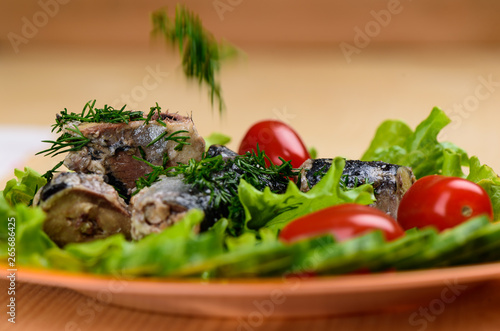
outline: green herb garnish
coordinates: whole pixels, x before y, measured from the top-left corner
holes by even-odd
[[[46,178],[47,182],[49,182],[52,180],[54,173],[58,172],[57,169],[61,167],[64,163],[64,161],[60,161],[59,163],[55,165],[52,169],[49,170],[44,174],[40,177]]]
[[[204,83],[208,86],[212,107],[214,104],[214,99],[218,99],[219,111],[220,115],[225,108],[225,104],[222,95],[220,84],[216,78],[216,74],[220,69],[220,63],[223,58],[236,53],[233,47],[225,43],[219,43],[210,32],[204,28],[199,17],[181,5],[176,7],[175,19],[169,18],[165,9],[161,9],[152,13],[152,20],[153,28],[151,34],[155,37],[162,36],[167,43],[178,46],[182,59],[182,65],[184,73],[188,79],[196,79],[200,85]]]
[[[361,185],[366,184],[373,185],[374,183],[372,180],[371,182],[367,176],[363,179],[359,179],[359,177],[358,176],[350,176],[347,174],[343,174],[340,181],[340,185],[343,190],[348,190],[353,189],[360,186]],[[349,187],[349,180],[353,178],[354,177],[354,182],[352,186],[353,187]],[[316,172],[315,175],[316,177]]]
[[[64,132],[56,141],[48,140],[41,141],[53,144],[50,148],[37,153],[36,155],[45,153],[46,156],[50,155],[55,156],[64,153],[79,150],[91,140],[84,136],[77,126],[82,123],[128,123],[131,121],[144,120],[142,111],[126,111],[124,106],[120,109],[116,109],[110,106],[104,105],[104,108],[95,108],[96,99],[86,103],[81,113],[68,112],[66,108],[56,116],[56,123],[52,125],[52,131],[58,133],[65,129],[71,132]],[[68,128],[68,126],[73,126],[73,128]]]
[[[52,157],[64,153],[73,151],[77,151],[87,144],[90,140],[89,138],[85,137],[78,127],[74,124],[74,129],[69,128],[65,129],[76,134],[77,135],[73,135],[69,133],[65,133],[58,138],[58,139],[54,141],[50,140],[43,140],[42,142],[50,143],[53,145],[51,147],[45,150],[36,153],[36,155],[45,153],[45,157],[46,156],[52,155]]]
[[[103,122],[104,123],[129,123],[129,121],[144,120],[142,111],[125,111],[126,104],[119,110],[105,104],[103,109],[95,108],[96,99],[86,103],[81,113],[68,112],[66,108],[56,116],[56,123],[51,127],[53,127],[52,131],[57,130],[56,132],[60,132],[64,127],[72,122],[91,123]]]
[[[131,156],[136,160],[141,161],[145,163],[152,168],[151,172],[139,178],[135,181],[136,185],[136,190],[131,194],[134,195],[144,188],[150,186],[159,179],[160,176],[165,174],[167,170],[165,168],[165,163],[161,166],[157,166],[151,163],[144,158],[140,158],[136,156]]]
[[[185,130],[178,130],[167,136],[165,136],[169,133],[166,131],[162,133],[157,137],[145,146],[149,147],[160,140],[165,137],[164,141],[173,141],[177,143],[176,147],[174,147],[174,150],[179,151],[183,150],[184,145],[190,145],[190,143],[186,141],[189,140],[191,136],[177,136],[178,134],[185,133],[189,133],[189,131]]]
[[[182,175],[185,182],[192,185],[201,192],[206,192],[210,194],[210,209],[218,213],[220,217],[227,217],[230,221],[230,232],[237,234],[242,229],[245,216],[244,210],[238,196],[238,188],[240,181],[244,180],[258,190],[262,191],[268,186],[271,192],[284,192],[290,182],[290,178],[298,175],[299,171],[293,168],[291,164],[281,159],[282,165],[273,164],[265,152],[258,149],[254,151],[225,160],[224,161],[220,155],[208,158],[204,158],[200,161],[190,160],[189,164],[183,164],[170,168],[166,175],[171,176]]]
[[[156,106],[152,107],[150,107],[150,111],[147,116],[145,120],[145,125],[148,125],[155,113],[157,113],[158,118],[156,119],[156,123],[157,122],[163,126],[166,126],[166,124],[161,118],[161,107],[156,102]]]
[[[143,159],[133,156],[137,160],[143,161],[151,167],[152,171],[137,180],[135,194],[145,187],[150,186],[163,175],[172,177],[177,176],[182,176],[185,183],[190,184],[200,192],[207,192],[210,196],[209,209],[216,213],[217,218],[227,217],[231,221],[230,230],[234,235],[241,230],[245,216],[243,207],[238,197],[238,187],[242,179],[249,183],[258,190],[263,190],[268,186],[273,193],[284,192],[292,177],[299,176],[299,171],[293,168],[291,164],[281,159],[282,165],[274,165],[264,151],[257,149],[257,152],[253,151],[225,160],[220,155],[212,157],[205,157],[198,161],[192,159],[186,164],[179,164],[173,167],[157,166]]]

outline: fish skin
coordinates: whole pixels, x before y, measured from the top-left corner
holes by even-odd
[[[160,181],[154,183],[149,187],[144,188],[131,198],[130,203],[130,207],[132,211],[132,219],[131,232],[133,240],[137,240],[151,233],[159,232],[163,229],[174,224],[190,209],[196,208],[204,211],[205,217],[198,230],[206,230],[214,224],[220,217],[224,217],[220,210],[214,210],[210,204],[210,192],[201,192],[189,184],[184,183],[183,176],[168,177],[164,176],[160,177]],[[207,151],[207,157],[212,157],[221,156],[224,161],[239,155],[223,145],[211,145]],[[221,174],[213,174],[216,176]]]
[[[193,122],[192,118],[170,113],[161,113],[161,119],[167,125],[165,126],[157,122],[158,116],[154,117],[146,125],[144,121],[132,121],[128,123],[76,123],[83,135],[91,141],[78,151],[69,152],[64,161],[64,165],[69,169],[81,173],[100,174],[105,176],[106,181],[116,187],[122,195],[129,196],[134,190],[136,180],[152,171],[150,166],[134,157],[142,158],[139,146],[143,149],[146,161],[158,166],[163,165],[163,158],[165,154],[169,157],[165,167],[175,166],[179,163],[186,163],[191,159],[200,160],[205,149],[204,139],[199,135]],[[191,137],[187,140],[191,145],[184,145],[181,151],[174,150],[178,143],[174,141],[167,141],[161,139],[148,147],[147,145],[166,131],[168,135],[180,130],[185,130],[189,132],[178,134]],[[74,132],[66,130],[66,132],[75,136]]]
[[[207,191],[202,192],[191,185],[184,183],[182,175],[180,175],[175,177],[167,177],[163,176],[160,181],[152,184],[149,188],[145,188],[131,198],[130,205],[132,212],[132,235],[133,239],[139,239],[150,233],[158,232],[168,226],[170,226],[180,219],[182,215],[190,209],[195,208],[203,210],[205,214],[204,220],[200,223],[199,232],[208,230],[215,222],[221,218],[230,216],[229,205],[220,205],[219,208],[215,208],[211,199],[211,192]],[[223,161],[226,162],[239,155],[223,145],[211,145],[207,152],[207,158],[220,156]],[[212,177],[221,177],[225,175],[227,171],[234,172],[237,178],[242,176],[246,171],[233,162],[227,170],[223,171],[215,171],[211,173]],[[277,182],[267,181],[266,184],[275,192],[282,193],[286,192],[287,184]],[[170,210],[177,209],[172,213]],[[262,181],[267,180],[262,177]]]
[[[203,231],[209,228],[221,217],[227,217],[222,208],[215,210],[210,203],[210,192],[201,192],[189,184],[184,183],[182,176],[170,177],[163,176],[160,181],[153,184],[149,187],[142,189],[139,193],[132,197],[130,206],[132,211],[132,238],[137,240],[151,233],[158,232],[165,228],[174,224],[190,209],[195,208],[205,211],[205,217],[198,230]],[[377,201],[372,205],[395,217],[400,199],[409,186],[403,186],[408,178],[412,184],[415,179],[409,168],[382,162],[368,162],[353,160],[347,160],[343,174],[350,175],[346,179],[347,188],[362,184],[367,180],[374,183],[374,189]],[[331,166],[332,159],[307,160],[302,166],[300,188],[305,192],[318,183]],[[224,146],[218,145],[211,145],[207,151],[206,157],[221,156],[224,161],[235,158],[238,154]],[[267,183],[270,187],[279,193],[285,192],[286,186],[279,183]],[[230,170],[242,175],[242,170],[233,165]],[[223,173],[217,172],[212,176],[223,176]],[[356,184],[355,176],[359,178]]]
[[[70,172],[62,172],[54,175],[53,179],[38,191],[33,203],[41,207],[47,215],[42,228],[56,244],[61,247],[69,243],[91,241],[97,239],[102,239],[114,234],[121,233],[130,240],[130,219],[131,215],[127,205],[112,186],[104,182],[103,176]]]
[[[374,193],[377,200],[372,206],[385,212],[396,219],[398,206],[403,195],[416,180],[410,168],[378,161],[369,161],[347,160],[343,171],[346,187],[351,188],[367,183],[371,183],[374,188]],[[302,164],[300,188],[302,192],[306,192],[320,181],[331,166],[332,159],[309,159]]]
[[[223,160],[227,160],[231,158],[233,158],[238,155],[238,154],[225,146],[216,144],[214,144],[209,147],[207,151],[207,157],[214,157],[219,155],[221,156]]]
[[[132,239],[137,240],[151,233],[157,233],[181,220],[188,210],[193,209],[199,209],[207,211],[209,205],[210,195],[196,190],[192,185],[183,183],[183,176],[169,177],[162,176],[161,180],[143,189],[133,196],[130,202],[130,207],[132,211],[131,226],[131,231]]]

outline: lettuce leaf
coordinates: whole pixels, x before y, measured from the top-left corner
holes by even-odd
[[[25,167],[23,171],[15,168],[14,173],[17,178],[12,179],[8,181],[4,190],[3,191],[3,196],[8,203],[13,206],[20,203],[29,204],[33,198],[38,189],[46,184],[46,179],[39,174],[31,168]]]
[[[344,158],[335,158],[329,170],[322,180],[308,192],[302,192],[291,182],[284,194],[274,194],[267,188],[261,192],[242,179],[238,188],[238,196],[245,210],[245,232],[239,237],[227,236],[228,219],[219,220],[208,232],[197,234],[194,230],[204,218],[203,212],[196,210],[189,211],[184,219],[160,233],[150,235],[137,242],[127,241],[122,234],[91,242],[70,244],[63,248],[57,247],[43,231],[44,213],[39,207],[28,207],[38,189],[46,183],[44,178],[31,169],[15,170],[16,179],[10,180],[0,196],[0,217],[5,220],[16,218],[16,264],[61,269],[70,271],[139,276],[196,277],[200,278],[273,276],[310,271],[320,274],[336,274],[368,269],[373,270],[426,268],[496,260],[500,257],[500,223],[491,223],[484,217],[476,218],[453,229],[439,234],[434,229],[412,230],[404,237],[388,244],[377,231],[345,242],[335,242],[332,236],[307,239],[290,245],[281,242],[277,237],[278,232],[291,221],[306,214],[331,206],[343,203],[371,204],[374,200],[373,187],[368,184],[344,191],[339,184],[345,164]],[[429,116],[413,130],[401,121],[386,121],[379,127],[371,144],[363,156],[363,160],[380,160],[412,167],[418,177],[430,174],[440,174],[465,178],[480,184],[488,193],[492,202],[496,220],[500,220],[500,179],[490,167],[481,164],[476,156],[469,158],[466,152],[452,143],[439,142],[437,138],[440,130],[450,121],[439,108],[434,108]],[[6,226],[0,228],[0,259],[7,260],[8,230]]]
[[[478,158],[474,156],[470,160],[470,169],[468,174],[467,179],[475,182],[483,188],[488,194],[492,203],[494,214],[494,221],[500,220],[500,179],[496,173],[487,165],[481,165]]]
[[[367,161],[382,160],[388,160],[399,159],[407,153],[405,148],[406,144],[413,132],[408,125],[401,121],[397,120],[385,120],[378,128],[368,148],[360,159]]]
[[[45,255],[46,251],[56,246],[43,231],[42,226],[45,219],[45,214],[39,207],[28,207],[37,191],[41,187],[47,182],[42,176],[35,171],[27,167],[23,171],[15,169],[14,173],[17,178],[12,179],[8,181],[5,188],[0,195],[0,218],[6,223],[9,218],[14,219],[15,227],[15,255],[17,264],[29,264],[35,266],[46,266],[48,265]],[[0,227],[0,259],[7,260],[8,231],[7,224],[4,226]]]
[[[419,124],[414,132],[402,121],[391,120],[383,122],[379,127],[369,147],[360,159],[367,161],[373,161],[377,160],[411,167],[417,179],[427,175],[438,174],[466,178],[482,186],[487,192],[493,205],[495,221],[500,220],[500,180],[495,172],[489,167],[481,164],[476,156],[469,158],[466,152],[451,142],[439,142],[437,138],[439,133],[450,121],[446,114],[435,106],[427,118]],[[469,174],[464,174],[463,167],[469,167]]]
[[[365,184],[350,190],[344,191],[339,184],[345,164],[345,159],[338,157],[333,160],[331,167],[321,181],[309,191],[305,193],[300,191],[298,187],[293,183],[289,184],[284,194],[278,194],[272,193],[268,187],[263,191],[259,191],[243,180],[240,183],[238,191],[239,198],[245,210],[245,228],[248,230],[256,230],[264,227],[269,228],[277,232],[294,219],[312,212],[331,206],[343,203],[349,203],[370,204],[375,201],[372,185]]]
[[[28,264],[34,266],[47,266],[48,264],[45,255],[46,251],[56,246],[43,231],[42,226],[45,218],[45,214],[39,207],[29,207],[20,203],[14,206],[9,205],[3,194],[0,197],[0,217],[5,223],[0,229],[0,259],[5,260],[7,259],[8,234],[7,221],[10,218],[15,220],[15,255],[17,264]]]
[[[210,146],[215,144],[220,145],[224,145],[228,144],[231,140],[231,137],[219,132],[214,132],[209,135],[209,136],[204,138],[206,146],[205,145],[206,152]]]
[[[85,243],[77,243],[66,245],[63,252],[49,253],[50,261],[53,266],[64,267],[60,265],[59,260],[62,256],[66,260],[72,261],[71,265],[83,271],[104,274],[118,274],[132,276],[167,275],[181,266],[201,259],[205,259],[221,252],[223,248],[223,243],[221,231],[211,231],[199,236],[195,234],[194,228],[203,220],[204,214],[199,210],[190,210],[182,220],[159,233],[149,235],[139,241],[133,242],[127,241],[123,235],[119,234],[101,240],[97,240]]]
[[[377,130],[375,136],[370,145],[361,158],[361,160],[368,161],[381,161],[411,167],[416,177],[420,178],[427,175],[442,173],[445,150],[450,150],[459,153],[462,157],[461,161],[464,165],[468,164],[467,153],[455,145],[449,142],[438,142],[437,137],[439,133],[450,121],[446,114],[440,109],[435,106],[427,118],[418,125],[414,132],[403,122],[395,120],[389,120],[382,123]]]

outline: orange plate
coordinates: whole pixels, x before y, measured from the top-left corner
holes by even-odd
[[[455,297],[481,283],[500,278],[500,263],[486,264],[415,271],[357,275],[334,276],[310,278],[284,278],[215,280],[209,281],[178,279],[140,278],[130,279],[71,273],[58,271],[23,268],[17,271],[18,281],[30,283],[69,288],[93,297],[102,302],[149,311],[186,315],[232,317],[242,316],[291,317],[306,317],[371,312],[403,310],[429,304],[431,300],[438,299],[447,300]]]

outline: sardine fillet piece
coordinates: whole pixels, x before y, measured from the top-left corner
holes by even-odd
[[[143,189],[137,194],[133,196],[130,203],[130,207],[132,211],[131,232],[133,240],[138,240],[151,233],[159,232],[181,220],[187,211],[194,208],[206,210],[210,196],[206,194],[194,190],[192,186],[184,183],[181,176],[175,177],[164,177],[159,181],[148,187]]]
[[[130,214],[128,207],[112,186],[104,182],[103,177],[99,175],[95,175],[72,173],[59,173],[37,193],[34,203],[38,205],[48,214],[42,228],[57,245],[63,246],[69,243],[91,241],[95,239],[101,239],[117,233],[123,233],[128,240],[130,236]]]
[[[346,186],[350,188],[367,182],[373,184],[376,201],[372,206],[390,215],[394,218],[397,218],[397,212],[401,198],[411,185],[415,182],[415,178],[411,169],[407,167],[387,163],[379,161],[369,161],[347,160],[343,172],[343,180],[345,180]],[[300,187],[301,191],[306,192],[320,181],[331,166],[332,159],[308,159],[301,167],[301,180]]]
[[[205,141],[198,133],[191,118],[175,114],[168,113],[161,116],[166,126],[162,125],[153,119],[146,125],[144,121],[134,121],[127,123],[119,123],[115,124],[105,123],[89,123],[79,124],[78,127],[84,136],[91,140],[81,150],[68,153],[63,164],[69,169],[78,172],[105,175],[107,182],[113,185],[124,195],[130,195],[135,187],[135,181],[152,170],[148,165],[141,161],[134,159],[133,156],[141,157],[140,148],[144,151],[145,159],[155,165],[163,165],[164,155],[168,157],[165,167],[174,166],[178,163],[187,163],[190,159],[201,160],[205,147]],[[165,141],[165,137],[180,130],[188,131],[174,136],[188,136],[188,145],[184,145],[181,150],[176,150],[178,143],[171,140]],[[150,146],[147,145],[163,134],[166,135]],[[75,133],[65,130],[71,134]]]

